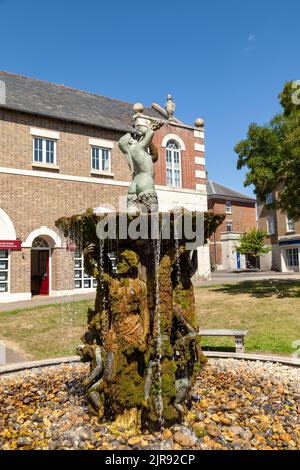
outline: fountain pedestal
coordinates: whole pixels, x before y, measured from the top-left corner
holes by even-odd
[[[94,309],[88,310],[88,329],[82,339],[84,343],[78,348],[83,360],[90,362],[90,375],[83,381],[91,409],[104,419],[116,422],[120,426],[158,429],[180,421],[189,403],[189,394],[194,381],[206,359],[201,350],[199,336],[197,332],[194,294],[191,280],[196,268],[194,253],[186,249],[184,238],[174,240],[174,213],[170,216],[171,228],[169,238],[152,239],[109,237],[104,240],[97,237],[97,225],[106,215],[97,216],[91,210],[82,215],[59,219],[56,224],[84,253],[86,272],[97,279],[97,291]],[[205,219],[206,238],[219,224],[222,217],[206,214]],[[109,214],[118,229],[125,216]],[[143,216],[148,222],[149,236],[151,231],[150,213]],[[128,226],[136,217],[125,215]],[[157,218],[159,228],[162,222],[162,213]],[[190,218],[196,217],[191,213]]]

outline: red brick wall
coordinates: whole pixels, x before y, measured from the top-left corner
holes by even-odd
[[[176,134],[183,140],[186,150],[181,152],[182,187],[195,190],[196,184],[205,184],[206,180],[195,177],[195,170],[205,170],[204,165],[196,165],[195,160],[195,156],[204,157],[204,152],[195,151],[194,146],[195,143],[203,144],[204,142],[202,139],[194,137],[194,129],[182,128],[168,123],[155,133],[154,142],[159,151],[159,160],[155,166],[155,171],[156,175],[155,182],[159,185],[166,185],[166,149],[162,147],[162,142],[164,137],[169,134]]]
[[[265,202],[260,202],[258,205],[258,224],[261,229],[267,232],[267,218],[272,216],[274,220],[275,230],[275,234],[272,236],[266,236],[266,244],[277,244],[278,238],[282,236],[291,235],[293,232],[288,232],[287,227],[287,219],[285,213],[275,209],[266,206]],[[295,223],[295,234],[300,234],[300,220]]]
[[[215,264],[222,265],[222,255],[221,234],[228,231],[226,225],[228,221],[232,221],[232,231],[235,232],[242,233],[256,227],[256,208],[254,203],[250,203],[234,201],[231,200],[232,206],[232,214],[225,214],[225,204],[225,200],[210,197],[208,200],[208,209],[217,214],[223,214],[227,215],[224,220],[210,239],[210,254],[211,264]]]
[[[256,226],[256,211],[255,204],[251,203],[246,203],[234,201],[231,201],[232,205],[232,214],[226,214],[226,218],[216,232],[216,240],[220,240],[221,233],[227,231],[226,226],[227,221],[232,221],[232,231],[237,232],[243,233]],[[225,200],[217,199],[213,199],[209,198],[209,209],[218,214],[225,214]]]

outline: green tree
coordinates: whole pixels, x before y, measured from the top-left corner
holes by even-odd
[[[266,254],[271,250],[271,247],[265,247],[265,238],[267,235],[265,231],[258,229],[254,228],[241,235],[239,244],[236,248],[237,252],[245,255],[249,257],[255,258],[255,266],[257,266],[257,260],[258,256]]]
[[[250,124],[248,131],[247,138],[236,145],[235,150],[238,155],[237,169],[240,169],[246,166],[247,170],[244,186],[254,184],[256,196],[262,200],[266,198],[267,194],[273,192],[275,196],[273,205],[283,211],[296,220],[300,220],[300,82],[287,82],[279,96],[279,100],[283,110],[280,114],[276,115],[268,124],[261,126],[255,123]]]

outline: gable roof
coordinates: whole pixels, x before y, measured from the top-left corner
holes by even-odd
[[[132,125],[132,120],[134,113],[132,104],[122,101],[102,96],[56,84],[6,72],[0,70],[0,78],[5,84],[5,93],[6,91],[5,103],[0,103],[0,107],[28,113],[41,115],[53,118],[65,120],[111,129],[128,132],[133,130]],[[144,114],[164,121],[164,119],[161,114],[153,108],[145,108]]]
[[[212,180],[207,180],[207,185],[206,183],[208,197],[215,198],[233,200],[239,201],[243,202],[256,203],[255,199],[224,186]]]

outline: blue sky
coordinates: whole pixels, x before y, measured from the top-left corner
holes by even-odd
[[[243,172],[236,170],[236,156],[232,147],[245,136],[249,122],[264,123],[280,109],[277,96],[286,80],[300,79],[299,47],[300,43],[300,0],[226,0],[149,0],[144,2],[135,0],[87,0],[83,1],[69,0],[0,0],[0,69],[59,83],[131,102],[141,102],[148,106],[154,101],[164,105],[168,92],[172,94],[177,106],[176,115],[190,124],[199,116],[206,120],[207,167],[210,178],[251,195],[251,188],[243,188]]]

